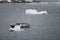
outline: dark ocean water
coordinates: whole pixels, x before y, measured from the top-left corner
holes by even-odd
[[[3,3],[1,4],[0,5],[0,40],[60,40],[60,5],[56,4],[52,5],[47,5],[49,4],[45,5],[47,4],[40,5],[42,4],[38,5],[32,5],[22,4],[16,3],[18,4],[12,3],[4,3],[6,4]],[[25,31],[19,32],[10,32],[9,29],[10,28],[9,25],[14,24],[18,23],[16,22],[24,23],[22,22],[30,24],[30,28],[28,29],[23,30]],[[27,9],[35,9],[39,11],[43,11],[45,10],[49,13],[46,15],[26,15],[24,11]]]

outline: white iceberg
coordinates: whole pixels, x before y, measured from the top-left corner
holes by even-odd
[[[40,11],[38,12],[37,10],[33,9],[26,9],[25,12],[27,14],[46,14],[47,15],[48,14],[47,11]]]

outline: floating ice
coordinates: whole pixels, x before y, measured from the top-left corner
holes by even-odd
[[[27,14],[46,14],[47,15],[48,14],[47,11],[40,11],[38,12],[37,10],[33,9],[26,9],[25,12]]]
[[[21,24],[20,26],[18,25],[17,25],[13,28],[9,28],[9,30],[18,31],[23,31],[25,29],[21,29]]]

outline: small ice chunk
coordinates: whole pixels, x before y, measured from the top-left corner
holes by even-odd
[[[25,12],[27,14],[41,14],[39,15],[44,14],[48,15],[46,14],[48,14],[47,11],[40,11],[38,12],[37,10],[33,9],[26,9]]]
[[[8,29],[10,30],[19,31],[23,31],[25,29],[21,29],[21,25],[17,25],[13,28]]]

